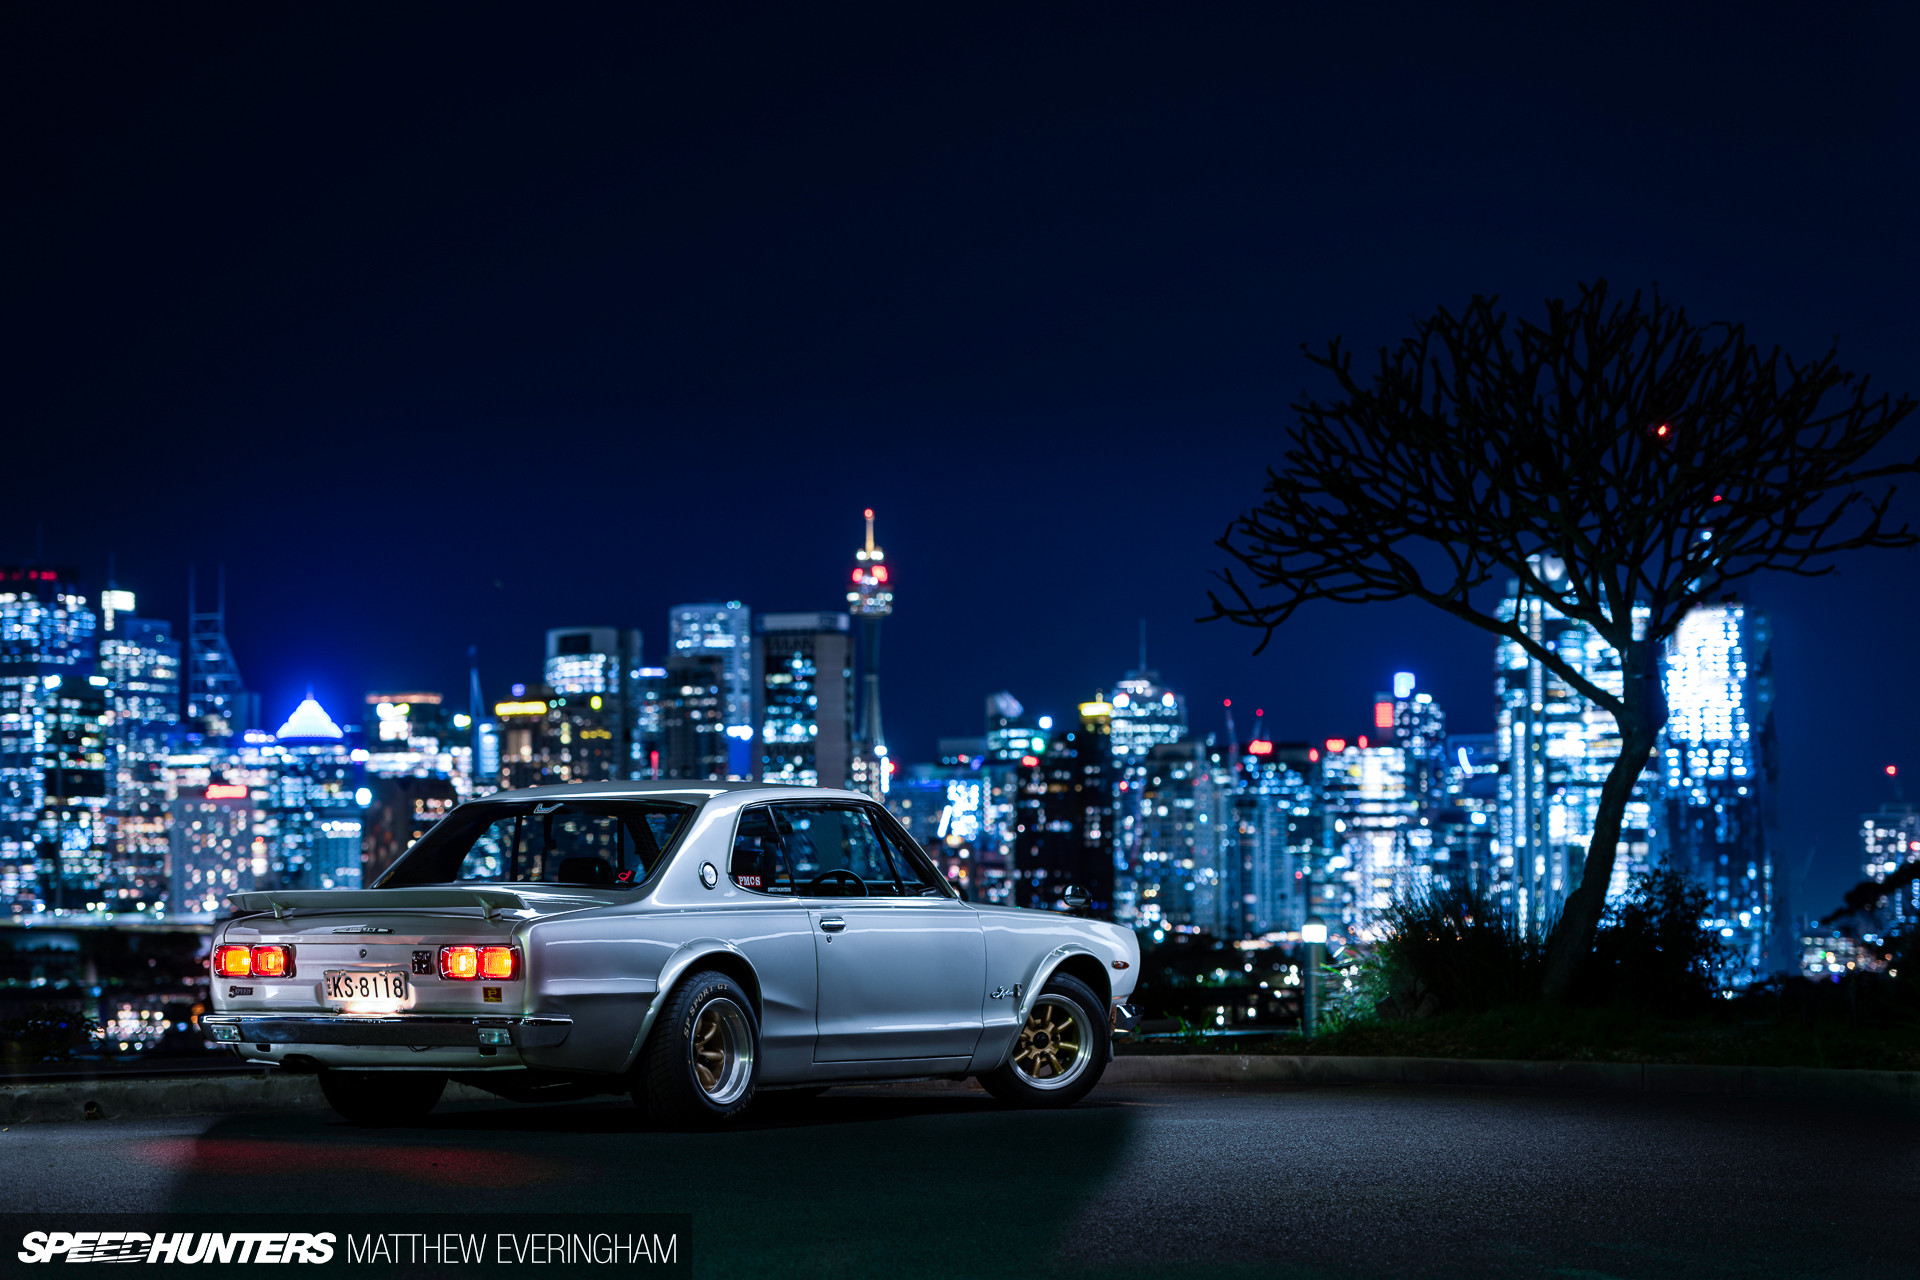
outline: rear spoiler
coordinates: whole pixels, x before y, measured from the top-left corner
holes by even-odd
[[[228,901],[240,915],[270,912],[278,919],[294,911],[323,912],[356,912],[372,910],[416,910],[437,911],[459,908],[477,909],[490,923],[502,912],[526,909],[529,904],[516,892],[487,889],[421,888],[359,889],[243,892],[228,894]]]

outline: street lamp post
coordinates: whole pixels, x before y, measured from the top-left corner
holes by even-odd
[[[1324,949],[1328,936],[1328,926],[1317,916],[1308,918],[1302,927],[1301,937],[1306,946],[1306,971],[1303,977],[1303,1033],[1310,1037],[1316,1032],[1320,1000],[1320,972],[1324,959]]]

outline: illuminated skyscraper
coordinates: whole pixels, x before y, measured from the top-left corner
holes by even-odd
[[[1369,736],[1375,744],[1397,746],[1407,751],[1410,793],[1423,805],[1437,804],[1444,793],[1446,715],[1429,694],[1416,692],[1416,678],[1413,672],[1395,673],[1392,693],[1377,693],[1373,709],[1373,729]]]
[[[69,574],[46,567],[0,568],[0,898],[13,913],[95,906],[110,864],[105,809],[108,798],[105,679],[96,675],[98,617]]]
[[[181,683],[180,647],[166,621],[138,617],[133,592],[111,588],[101,593],[103,629],[99,645],[98,674],[105,678],[111,713],[108,734],[111,802],[108,811],[113,864],[107,887],[112,911],[164,910],[167,896],[166,867],[169,850],[169,798],[164,766],[179,731]]]
[[[763,613],[756,621],[753,655],[761,714],[756,777],[766,782],[845,787],[850,770],[853,721],[852,644],[847,613]]]
[[[1496,727],[1505,774],[1501,777],[1500,830],[1493,856],[1513,858],[1511,911],[1523,928],[1537,933],[1549,928],[1582,875],[1604,781],[1621,749],[1614,719],[1514,642],[1502,639],[1496,650]],[[1624,681],[1619,655],[1589,626],[1566,617],[1543,598],[1522,595],[1512,582],[1500,609],[1503,620],[1517,619],[1536,643],[1551,650],[1598,687],[1619,695]],[[1664,815],[1659,806],[1658,758],[1650,761],[1629,799],[1608,891],[1610,902],[1624,895],[1630,879],[1660,858]],[[1541,557],[1538,572],[1550,591],[1565,573],[1559,561]],[[1644,606],[1635,606],[1636,620],[1644,616]]]
[[[1770,628],[1765,617],[1731,601],[1694,608],[1683,618],[1665,647],[1663,676],[1669,712],[1661,752],[1666,774],[1666,814],[1671,864],[1709,891],[1714,923],[1737,958],[1728,976],[1737,984],[1763,977],[1788,957],[1786,943],[1774,947],[1776,889],[1767,834],[1773,764]]]
[[[567,731],[571,781],[622,779],[637,775],[634,734],[639,730],[642,674],[642,635],[639,630],[607,627],[549,629],[546,636],[545,687],[556,705],[568,709],[564,718],[578,722]],[[697,626],[689,631],[689,639],[699,635]],[[729,653],[733,650],[714,646],[714,651]]]
[[[1222,840],[1228,849],[1221,862],[1233,875],[1224,897],[1235,918],[1223,922],[1231,937],[1257,937],[1272,933],[1298,932],[1308,913],[1308,872],[1321,839],[1324,822],[1309,749],[1305,743],[1274,743],[1257,732],[1240,752],[1231,799],[1231,825]]]
[[[1373,744],[1365,737],[1352,742],[1329,739],[1319,764],[1325,859],[1318,875],[1348,937],[1372,942],[1380,936],[1383,912],[1397,898],[1419,893],[1431,886],[1431,865],[1415,838],[1421,807],[1413,791],[1408,751],[1398,746]]]
[[[1139,915],[1143,876],[1158,881],[1160,871],[1143,869],[1143,832],[1142,789],[1147,785],[1149,756],[1156,748],[1183,742],[1189,733],[1185,698],[1159,684],[1159,673],[1146,666],[1144,623],[1141,632],[1139,666],[1123,675],[1109,699],[1112,708],[1110,738],[1115,790],[1116,919],[1124,923],[1146,918]]]
[[[1434,862],[1437,879],[1443,873],[1450,887],[1467,888],[1485,898],[1510,906],[1513,863],[1512,855],[1496,856],[1494,851],[1500,818],[1500,764],[1496,734],[1455,734],[1447,738],[1442,801],[1432,820],[1435,843]]]
[[[1136,892],[1135,917],[1138,927],[1178,933],[1214,932],[1217,927],[1214,908],[1218,871],[1220,815],[1230,809],[1223,796],[1229,785],[1206,745],[1193,740],[1153,746],[1134,774],[1127,795],[1134,796],[1136,868],[1133,873]]]
[[[251,890],[266,882],[269,864],[268,835],[274,827],[263,806],[265,791],[230,775],[214,778],[206,755],[177,757],[168,770],[173,775],[169,807],[168,912],[213,917],[227,913],[227,894]]]
[[[1885,805],[1876,813],[1861,818],[1862,848],[1867,879],[1882,881],[1911,863],[1920,862],[1920,806],[1898,803]],[[1883,934],[1891,936],[1912,931],[1920,922],[1920,880],[1915,880],[1889,895],[1879,908],[1878,915]]]
[[[859,666],[861,671],[859,716],[855,733],[850,786],[881,798],[887,790],[889,765],[881,715],[879,673],[880,669],[880,624],[892,612],[893,596],[890,569],[874,537],[874,512],[867,508],[865,545],[858,550],[847,600],[850,614],[861,623]]]
[[[1111,919],[1113,890],[1111,758],[1108,751],[1109,703],[1097,700],[1081,705],[1080,728],[1054,734],[1042,754],[1024,759],[1018,792],[1013,875],[1015,906],[1059,910],[1068,888],[1082,889],[1088,897],[1086,914]]]
[[[293,889],[359,888],[362,884],[362,824],[359,773],[345,744],[343,731],[310,694],[280,727],[267,753],[273,760],[267,809],[276,825],[269,870],[273,887]]]
[[[722,705],[718,745],[722,750],[720,771],[712,776],[745,780],[752,775],[752,739],[754,726],[751,610],[738,600],[725,602],[681,605],[670,609],[668,668],[673,668],[677,660],[704,657],[717,658]]]
[[[693,652],[670,657],[661,694],[661,778],[722,781],[732,776],[733,754],[728,744],[739,740],[729,735],[726,692],[727,664],[722,654],[711,652]]]

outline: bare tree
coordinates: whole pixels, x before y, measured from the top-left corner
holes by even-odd
[[[1583,871],[1550,938],[1542,994],[1562,999],[1594,942],[1627,803],[1667,717],[1658,654],[1686,612],[1763,570],[1821,576],[1845,550],[1910,547],[1920,538],[1887,520],[1895,478],[1920,471],[1920,457],[1883,460],[1875,452],[1915,405],[1909,397],[1870,396],[1867,380],[1839,367],[1835,350],[1805,364],[1751,344],[1740,324],[1695,324],[1657,293],[1618,301],[1602,281],[1580,288],[1577,300],[1548,300],[1544,321],[1510,320],[1495,298],[1477,296],[1458,314],[1439,309],[1361,373],[1338,338],[1307,356],[1338,382],[1339,399],[1298,403],[1281,467],[1269,470],[1263,501],[1231,524],[1218,543],[1234,560],[1211,595],[1213,615],[1264,631],[1257,653],[1302,605],[1417,599],[1513,642],[1616,719],[1621,750],[1604,783]],[[1620,655],[1623,690],[1604,687],[1487,603],[1482,588],[1502,577],[1594,630]]]

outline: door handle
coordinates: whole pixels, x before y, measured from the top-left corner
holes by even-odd
[[[839,933],[845,930],[846,925],[844,919],[839,917],[823,917],[820,921],[820,928],[827,933]]]

